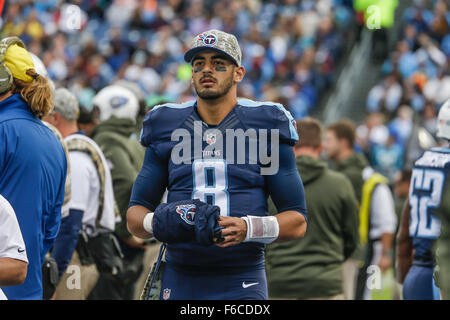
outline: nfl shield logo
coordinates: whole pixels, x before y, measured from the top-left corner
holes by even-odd
[[[210,145],[216,143],[216,134],[214,133],[210,133],[206,135],[206,142]]]
[[[163,291],[163,299],[166,300],[170,298],[171,289],[167,288],[166,287]]]

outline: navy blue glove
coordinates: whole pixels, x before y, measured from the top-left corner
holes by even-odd
[[[220,227],[218,222],[220,215],[220,208],[217,206],[213,206],[195,199],[197,207],[198,212],[195,216],[194,223],[195,221],[195,232],[196,242],[200,244],[205,246],[210,245],[214,242],[213,238],[217,238],[216,242],[220,242],[224,240],[221,235],[221,231],[222,227]]]
[[[220,228],[218,221],[220,214],[220,208],[217,206],[213,206],[196,199],[192,200],[185,200],[169,203],[164,203],[159,205],[154,212],[153,223],[153,231],[155,238],[162,242],[170,244],[192,242],[196,242],[205,246],[213,244],[213,237],[220,237]]]

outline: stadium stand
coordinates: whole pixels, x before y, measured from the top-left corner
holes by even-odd
[[[50,76],[57,84],[68,88],[77,94],[82,106],[88,108],[95,93],[115,80],[125,79],[137,82],[145,94],[147,104],[152,105],[161,100],[182,101],[191,98],[190,68],[183,63],[183,53],[191,36],[207,29],[215,28],[236,34],[241,40],[243,51],[243,63],[247,71],[246,80],[239,95],[263,100],[274,100],[282,102],[289,107],[294,117],[299,118],[311,113],[336,79],[336,66],[342,57],[342,53],[352,40],[355,23],[352,1],[344,0],[297,1],[293,0],[263,1],[258,0],[242,1],[175,0],[167,1],[145,0],[98,1],[85,0],[69,1],[51,0],[37,1],[7,1],[3,19],[1,36],[20,35],[27,47],[44,61]]]

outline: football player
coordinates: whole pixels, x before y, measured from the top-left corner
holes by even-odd
[[[438,116],[437,137],[446,140],[443,145],[426,151],[415,163],[412,171],[409,198],[402,215],[402,220],[398,234],[398,251],[397,256],[400,281],[404,280],[403,285],[403,300],[440,300],[439,290],[434,283],[433,274],[435,266],[435,245],[441,231],[441,217],[448,222],[450,210],[450,150],[448,142],[450,138],[450,101],[447,101],[441,108]],[[446,250],[448,245],[443,238],[441,242],[443,254],[440,259],[447,268],[441,270],[448,270],[448,266]]]
[[[144,119],[141,142],[147,149],[143,167],[135,182],[127,216],[128,227],[131,233],[142,238],[154,237],[168,245],[161,277],[159,299],[268,299],[264,264],[264,245],[276,241],[285,241],[302,237],[306,230],[306,208],[303,185],[296,166],[293,148],[298,138],[293,118],[282,105],[270,102],[258,102],[237,98],[237,86],[244,78],[245,70],[241,63],[241,52],[236,36],[217,30],[210,30],[195,37],[184,57],[192,66],[192,81],[198,97],[196,101],[179,104],[164,104],[153,108]],[[274,216],[267,215],[267,198],[270,193],[279,213]],[[168,191],[167,204],[159,204],[166,187]]]

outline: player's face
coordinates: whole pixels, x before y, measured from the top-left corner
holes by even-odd
[[[334,132],[330,130],[327,130],[325,134],[323,145],[325,152],[328,158],[332,159],[336,159],[338,154],[339,154],[339,141],[336,136]]]
[[[193,71],[193,76],[192,76],[194,87],[198,96],[201,98],[210,100],[219,98],[227,94],[231,88],[235,83],[234,76],[235,78],[235,71],[236,67],[233,62],[228,59],[224,56],[214,51],[208,51],[197,54],[192,63]]]

